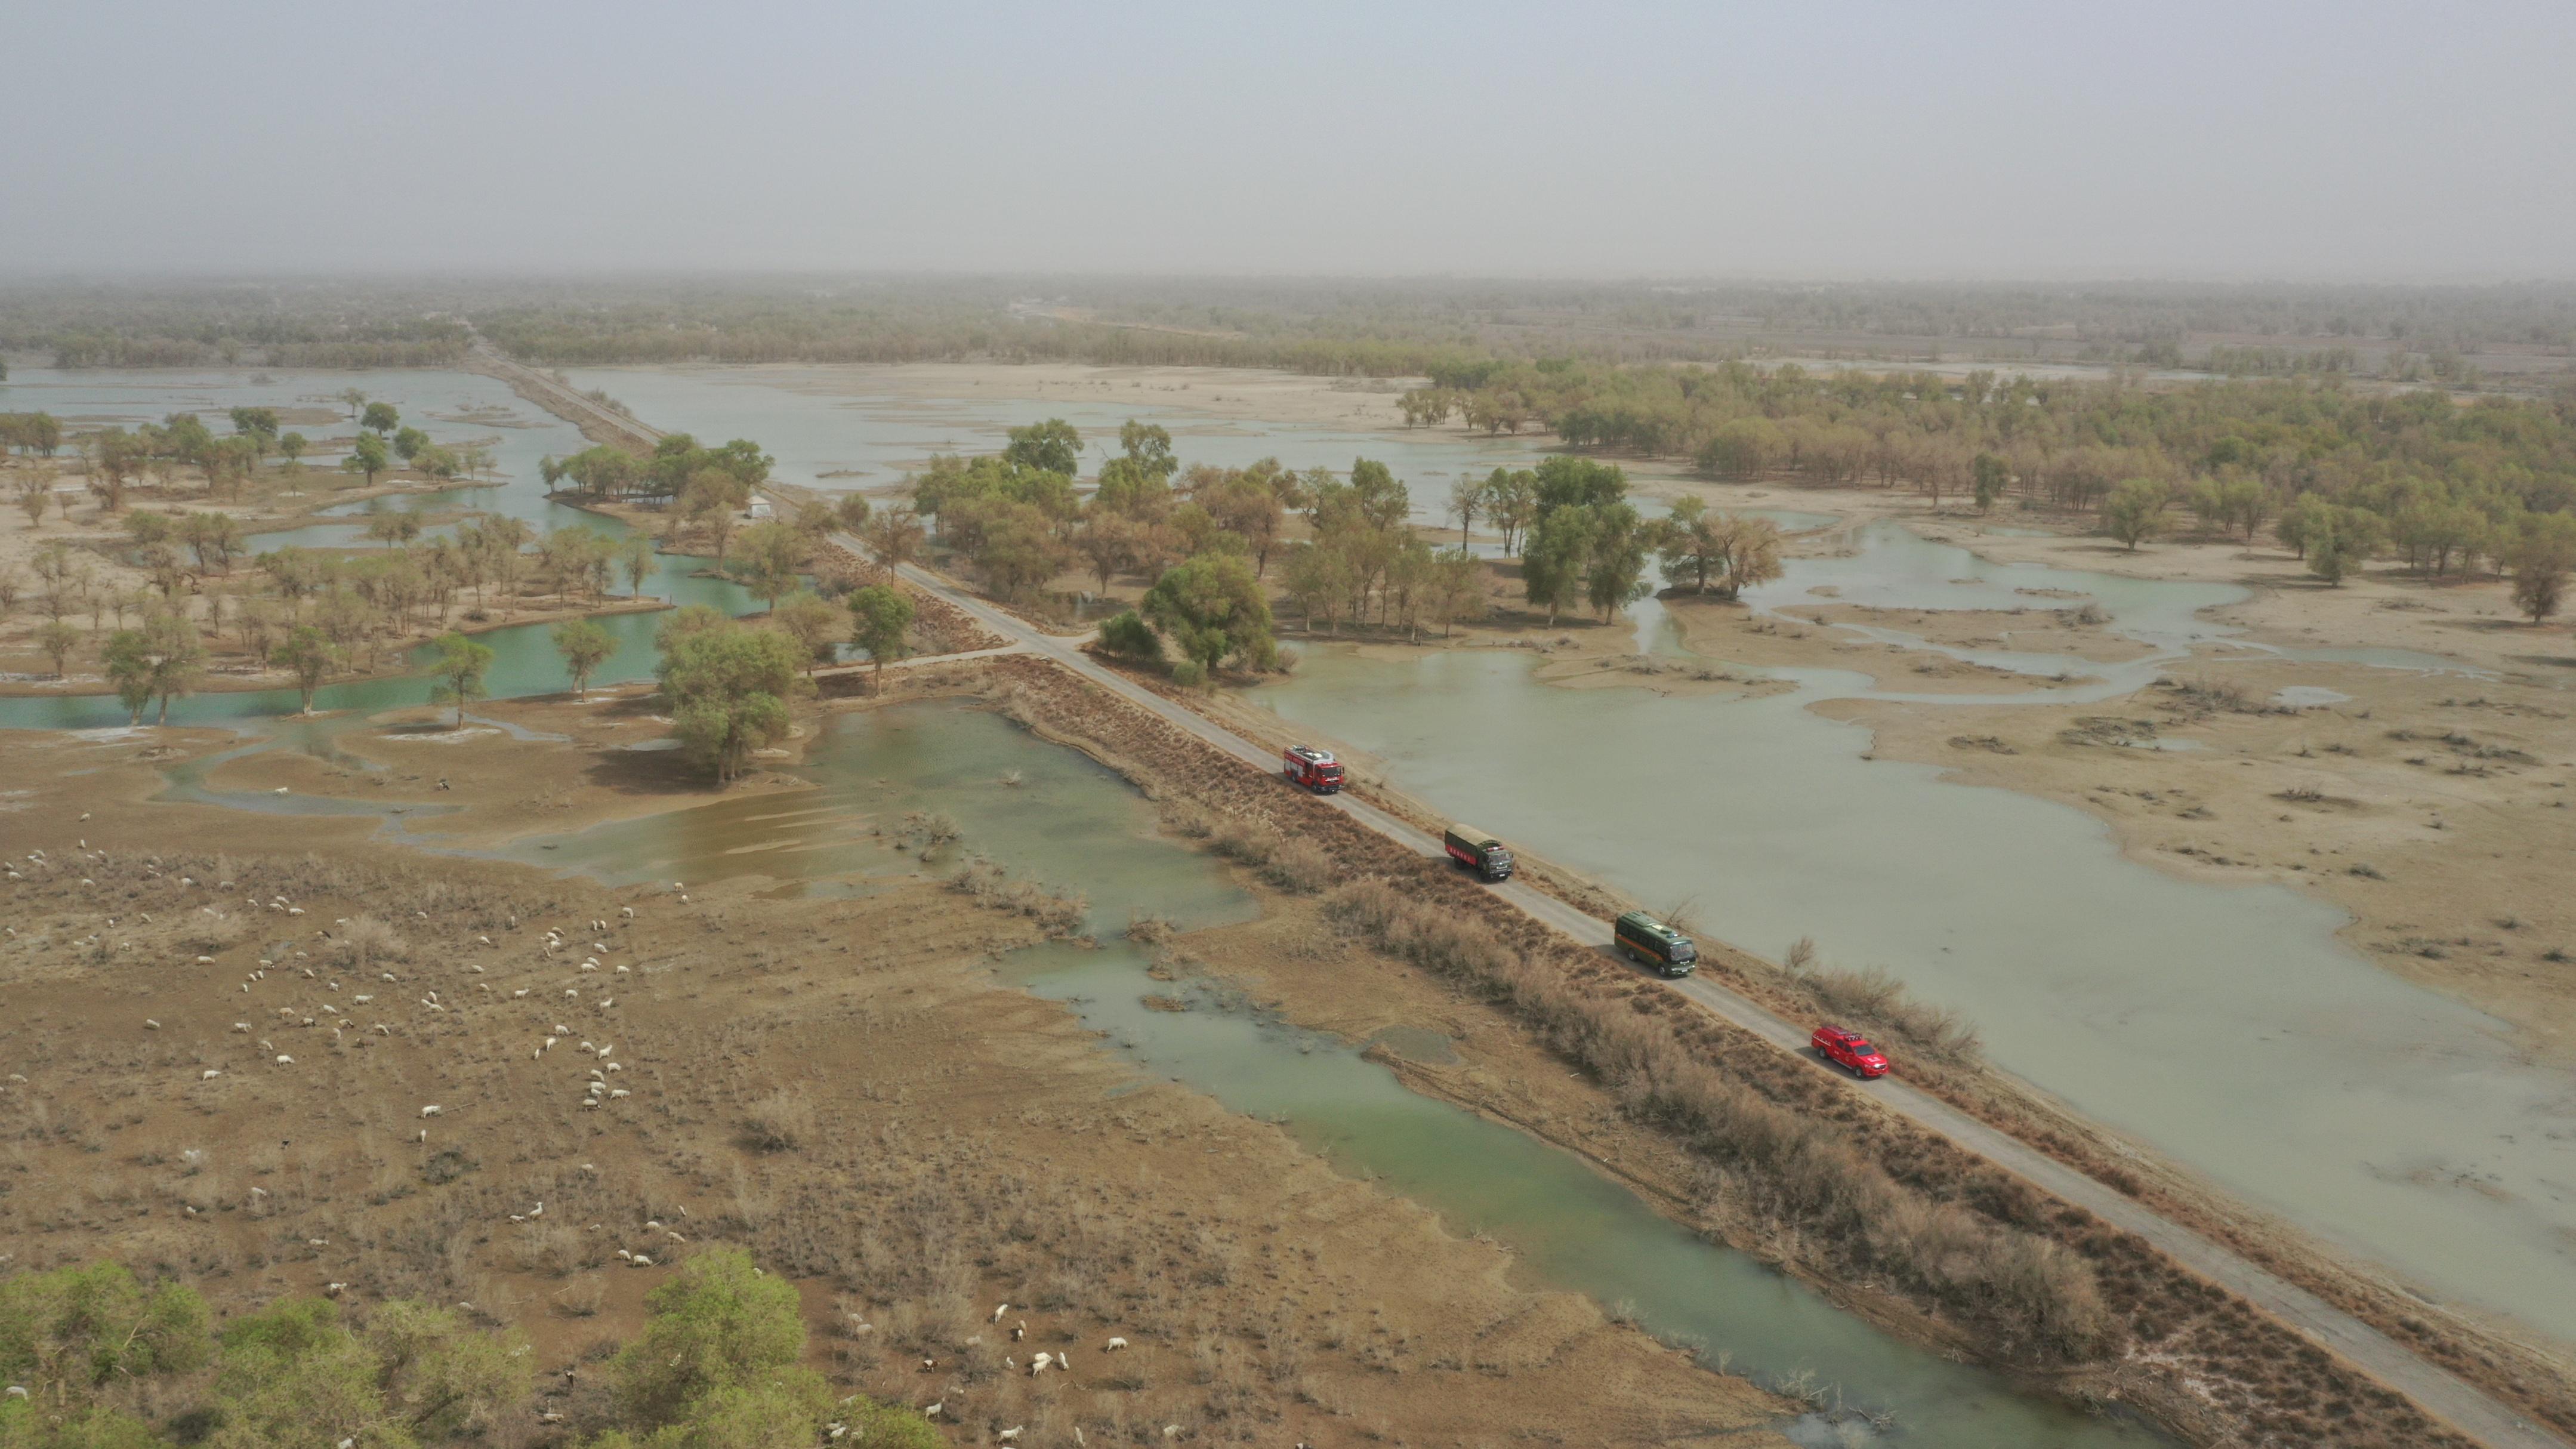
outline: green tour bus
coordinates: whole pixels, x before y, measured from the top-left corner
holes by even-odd
[[[1618,919],[1614,929],[1614,941],[1621,952],[1669,977],[1683,977],[1692,973],[1696,960],[1696,947],[1691,939],[1641,911],[1625,913]]]

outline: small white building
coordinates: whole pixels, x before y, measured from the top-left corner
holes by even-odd
[[[748,517],[755,521],[773,518],[772,505],[766,499],[756,499],[749,504]]]

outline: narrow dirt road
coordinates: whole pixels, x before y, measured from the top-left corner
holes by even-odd
[[[1887,1078],[1851,1089],[2123,1230],[2137,1234],[2171,1257],[2273,1314],[2491,1449],[2570,1449],[2567,1441],[2407,1350],[2362,1321],[2018,1140],[1897,1079]],[[1098,664],[1065,639],[1045,634],[926,568],[904,565],[907,580],[961,608],[999,635],[1268,774],[1279,766],[1272,752]],[[1809,1031],[1702,977],[1666,984],[1693,1002],[1787,1051],[1806,1054]],[[1529,916],[1588,946],[1607,950],[1613,938],[1610,924],[1515,880],[1491,889]],[[1444,854],[1438,839],[1351,795],[1323,796],[1325,803],[1426,857]],[[855,537],[835,534],[835,542],[863,558],[867,551]]]

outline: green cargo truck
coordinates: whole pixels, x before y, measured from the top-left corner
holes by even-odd
[[[1514,862],[1509,850],[1496,836],[1470,825],[1452,823],[1444,833],[1444,848],[1450,858],[1476,872],[1484,880],[1498,882],[1508,878],[1512,873]]]
[[[1668,977],[1682,977],[1692,973],[1696,960],[1696,949],[1693,940],[1642,911],[1627,913],[1619,917],[1614,928],[1614,941],[1622,953]]]

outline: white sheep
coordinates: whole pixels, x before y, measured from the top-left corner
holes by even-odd
[[[160,1030],[160,1024],[156,1020],[147,1018],[144,1023],[145,1028],[149,1030]]]
[[[932,1403],[921,1411],[925,1418],[938,1418],[944,1409],[944,1400]],[[12,1389],[12,1393],[22,1395],[26,1392],[21,1389]]]
[[[420,1107],[419,1116],[424,1119],[441,1115],[443,1108],[438,1104],[430,1104]]]
[[[201,1080],[211,1080],[222,1075],[220,1069],[207,1069],[201,1072]]]
[[[293,1065],[294,1061],[291,1055],[280,1054],[275,1057],[275,1064],[280,1066]]]
[[[1103,1352],[1113,1352],[1125,1349],[1129,1346],[1128,1341],[1123,1337],[1112,1336],[1106,1343]]]
[[[1033,1359],[1030,1369],[1030,1373],[1032,1377],[1042,1374],[1048,1371],[1054,1361],[1053,1355],[1047,1352],[1041,1351]]]
[[[632,1265],[636,1267],[648,1267],[653,1266],[653,1260],[644,1254],[635,1254],[632,1259]]]
[[[999,1305],[993,1312],[989,1321],[997,1325],[1008,1311],[1010,1305],[1006,1302]]]
[[[1022,1425],[998,1431],[997,1438],[1002,1443],[1016,1443],[1023,1431]]]
[[[348,1286],[345,1282],[331,1282],[325,1284],[325,1291],[327,1295],[336,1296],[343,1292]]]

